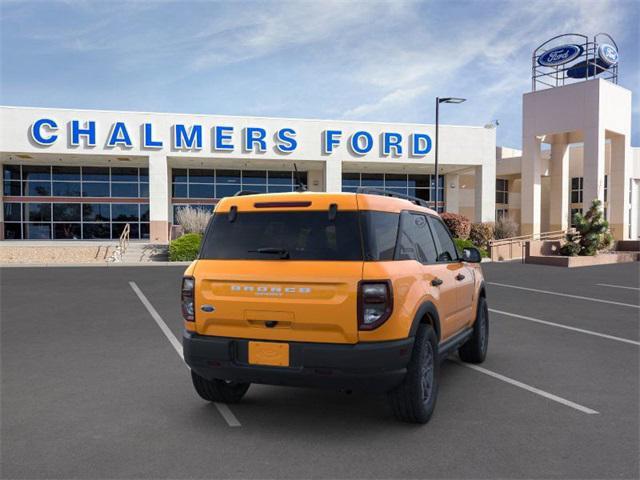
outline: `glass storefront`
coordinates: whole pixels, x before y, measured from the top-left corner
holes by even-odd
[[[436,202],[435,175],[402,174],[367,173],[342,173],[342,192],[355,192],[360,187],[370,187],[416,197],[429,202],[430,207],[440,212],[444,211],[445,206],[444,183],[444,176],[440,175],[438,180],[437,199],[437,206]]]
[[[128,222],[131,227],[131,239],[149,238],[148,169],[133,167],[84,167],[21,165],[3,165],[4,221],[4,239],[117,239]]]
[[[294,171],[256,170],[202,169],[188,168],[190,169],[172,168],[172,177],[171,194],[173,201],[173,216],[174,224],[178,209],[189,206],[205,210],[212,211],[216,201],[221,198],[234,195],[240,191],[249,191],[261,193],[293,192],[297,186]],[[307,186],[307,172],[299,172],[300,181]]]

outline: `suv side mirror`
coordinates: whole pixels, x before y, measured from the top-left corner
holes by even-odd
[[[478,249],[474,247],[463,248],[462,256],[463,261],[471,263],[480,263],[482,258],[480,253]]]

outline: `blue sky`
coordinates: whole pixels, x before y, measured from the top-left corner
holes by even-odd
[[[640,2],[633,0],[498,1],[494,0],[413,2],[343,1],[233,1],[133,2],[73,0],[55,2],[0,0],[1,77],[0,103],[6,105],[338,119],[398,122],[434,122],[434,96],[461,96],[469,99],[465,104],[444,106],[442,123],[480,125],[499,119],[498,144],[519,147],[521,143],[521,94],[530,90],[531,51],[539,44],[558,33],[575,32],[591,35],[602,31],[612,34],[620,48],[620,84],[634,91],[634,145],[640,145],[640,58],[639,34]]]

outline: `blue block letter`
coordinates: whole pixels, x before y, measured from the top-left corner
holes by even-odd
[[[351,148],[353,152],[359,155],[363,155],[367,153],[372,150],[373,144],[373,139],[370,133],[363,131],[357,131],[352,135],[351,140]],[[365,139],[365,144],[361,148],[360,143],[361,138]]]
[[[111,133],[107,142],[107,147],[114,147],[117,145],[121,145],[128,148],[132,147],[132,143],[128,132],[126,126],[123,122],[116,122],[113,126]]]
[[[54,134],[50,134],[49,136],[43,136],[42,127],[46,127],[50,131],[56,131],[58,128],[57,124],[54,120],[50,119],[43,118],[38,120],[32,124],[30,131],[32,139],[37,143],[44,146],[53,144],[57,140],[58,136]]]
[[[428,154],[431,150],[432,146],[432,141],[430,135],[417,133],[412,135],[412,155],[417,156],[424,155]]]
[[[234,148],[233,144],[227,143],[225,142],[231,141],[232,137],[233,127],[225,126],[215,126],[215,132],[214,149],[224,151],[232,151]]]
[[[331,154],[333,151],[335,146],[339,145],[340,141],[340,137],[342,134],[342,130],[324,130],[323,146],[323,150],[325,154]]]
[[[163,141],[154,141],[152,135],[152,124],[148,123],[144,123],[143,144],[143,148],[163,148]]]
[[[77,120],[73,120],[71,123],[72,134],[71,145],[74,146],[79,146],[80,140],[80,136],[84,136],[87,137],[87,146],[96,146],[96,136],[95,121],[89,121],[85,123],[85,128],[80,128],[80,122]]]
[[[174,127],[174,149],[181,149],[185,148],[198,150],[202,149],[202,125],[193,125],[188,133],[184,124],[176,124]]]
[[[265,129],[257,127],[247,127],[245,133],[245,151],[254,151],[254,145],[257,144],[259,152],[265,152],[267,148],[266,147],[266,140],[265,142],[266,133]]]
[[[402,155],[403,151],[401,143],[402,141],[402,135],[398,133],[385,132],[383,135],[383,155],[391,155],[391,149],[393,148],[394,152],[393,155]]]
[[[286,153],[294,151],[297,147],[297,142],[295,139],[296,133],[294,129],[290,128],[284,128],[277,131],[277,137],[278,143],[276,143],[276,148],[281,152]]]

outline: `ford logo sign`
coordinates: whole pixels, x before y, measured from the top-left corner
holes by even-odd
[[[618,61],[618,53],[617,49],[613,46],[609,44],[601,44],[598,49],[598,58],[608,66],[614,66]]]
[[[538,63],[542,66],[552,67],[568,63],[581,55],[584,50],[582,46],[571,44],[567,44],[565,45],[559,46],[552,49],[548,50],[538,57]]]

